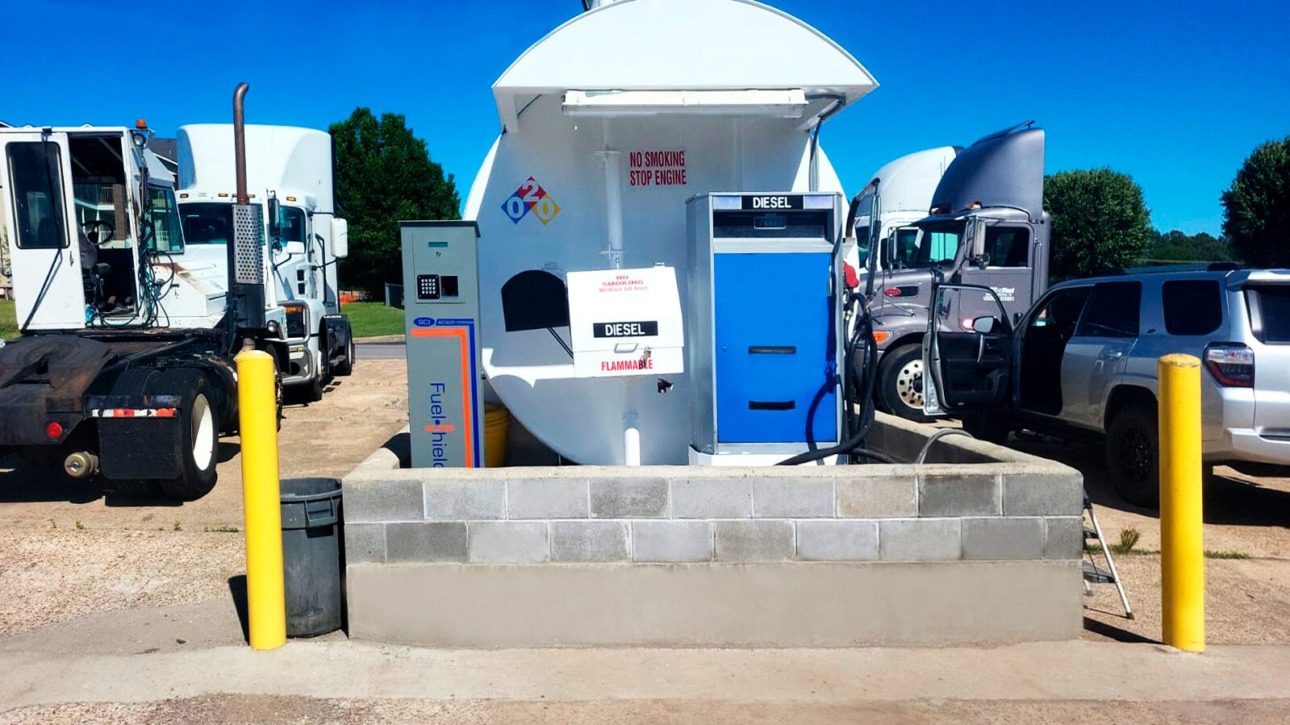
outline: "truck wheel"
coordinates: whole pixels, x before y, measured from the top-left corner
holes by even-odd
[[[995,411],[989,414],[967,415],[961,419],[963,430],[977,439],[997,444],[1005,444],[1011,432],[1011,422],[1004,411]]]
[[[885,411],[909,420],[923,422],[931,419],[923,413],[923,395],[924,375],[921,346],[916,344],[906,344],[888,351],[883,357],[878,367],[877,395],[879,404]]]
[[[340,376],[348,376],[352,374],[353,366],[356,359],[356,345],[351,335],[347,343],[346,353],[342,362],[338,363],[334,370],[335,375]]]
[[[217,479],[218,434],[214,408],[208,396],[206,378],[199,372],[182,368],[168,371],[154,385],[154,391],[163,394],[178,395],[181,400],[179,418],[180,429],[183,433],[183,474],[178,478],[160,482],[161,491],[168,497],[189,501],[201,498],[213,488]]]
[[[1147,508],[1156,508],[1159,503],[1159,454],[1157,412],[1145,406],[1133,405],[1119,411],[1108,426],[1106,445],[1106,458],[1111,479],[1118,493],[1128,502]]]

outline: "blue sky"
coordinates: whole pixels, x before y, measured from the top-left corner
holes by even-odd
[[[773,4],[811,23],[850,50],[880,80],[881,88],[826,125],[823,142],[852,193],[882,162],[911,151],[943,144],[963,144],[1018,121],[1034,119],[1048,129],[1048,171],[1106,166],[1129,173],[1141,184],[1158,228],[1217,232],[1222,224],[1219,197],[1244,158],[1260,142],[1290,135],[1290,51],[1283,8],[1270,0],[1146,2],[874,2],[851,0],[775,0]],[[228,121],[232,88],[240,80],[249,81],[248,120],[323,128],[360,106],[401,113],[465,192],[499,126],[489,86],[517,55],[556,25],[580,11],[580,0],[463,0],[456,2],[163,3],[137,6],[82,0],[0,0],[7,59],[0,92],[0,119],[17,124],[125,124],[142,115],[164,136],[184,123]],[[646,63],[651,43],[642,41],[642,61]]]

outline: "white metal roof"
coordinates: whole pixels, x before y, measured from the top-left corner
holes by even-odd
[[[877,81],[854,57],[826,36],[797,18],[753,0],[619,0],[576,16],[547,35],[518,58],[492,86],[500,116],[507,131],[518,131],[520,114],[537,96],[575,91],[711,91],[802,90],[808,98],[834,95],[848,105],[877,87]],[[808,118],[829,108],[833,103],[821,101],[803,115]]]

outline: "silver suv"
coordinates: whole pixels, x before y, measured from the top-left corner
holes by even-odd
[[[924,344],[924,361],[932,382],[925,394],[927,413],[960,416],[968,433],[1000,442],[1013,430],[1024,428],[1062,436],[1103,435],[1108,465],[1119,492],[1130,502],[1153,506],[1158,500],[1157,360],[1167,353],[1188,353],[1202,360],[1202,452],[1206,463],[1230,463],[1249,471],[1290,464],[1290,270],[1238,270],[1227,264],[1191,269],[1161,269],[1067,282],[1053,287],[1026,313],[1010,321],[996,295],[990,288],[953,284],[940,285]]]

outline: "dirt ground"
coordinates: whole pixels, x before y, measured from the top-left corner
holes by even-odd
[[[1246,476],[1226,467],[1218,467],[1204,489],[1204,547],[1213,555],[1206,560],[1207,597],[1206,622],[1208,642],[1233,644],[1290,643],[1290,479]],[[1095,639],[1106,637],[1129,641],[1160,640],[1160,535],[1158,514],[1123,501],[1113,488],[1100,445],[1024,436],[1012,438],[1011,445],[1023,451],[1064,462],[1082,471],[1087,491],[1108,542],[1120,543],[1122,530],[1131,529],[1141,535],[1131,553],[1114,557],[1137,617],[1126,620],[1113,586],[1094,586],[1094,595],[1087,602],[1086,638]]]
[[[190,604],[229,595],[228,580],[245,569],[240,457],[237,437],[222,439],[218,483],[210,495],[182,506],[160,501],[115,500],[86,485],[30,470],[14,456],[0,460],[0,636],[105,610]],[[280,470],[282,477],[341,476],[396,433],[406,422],[406,377],[402,360],[360,360],[352,376],[336,379],[318,404],[286,406],[280,437]]]

